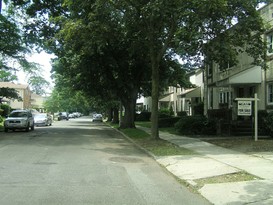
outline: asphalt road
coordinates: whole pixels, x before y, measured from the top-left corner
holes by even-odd
[[[0,132],[0,204],[8,205],[13,204],[28,205],[32,204],[73,205],[83,204],[106,205],[171,205],[210,204],[199,195],[190,192],[180,184],[164,169],[142,151],[137,148],[116,131],[102,123],[91,122],[90,118],[83,117],[81,118],[56,122],[50,127],[37,127],[34,131],[26,132],[21,131],[8,133]]]

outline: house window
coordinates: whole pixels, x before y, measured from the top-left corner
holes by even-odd
[[[268,47],[267,53],[271,55],[272,53],[273,55],[273,33],[269,34],[267,36],[267,49]]]
[[[208,77],[211,77],[213,72],[213,64],[211,61],[208,65],[207,74],[208,72]]]
[[[210,98],[209,96],[210,104],[210,108],[213,108],[213,90],[211,90],[210,93]]]
[[[219,103],[224,104],[225,103],[229,103],[229,99],[230,95],[229,92],[220,92],[219,95]]]
[[[273,104],[273,83],[272,83],[268,85],[268,89],[267,93],[268,97],[268,102],[269,104]]]

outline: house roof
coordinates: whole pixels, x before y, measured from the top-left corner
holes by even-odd
[[[189,89],[179,95],[181,98],[190,98],[197,97],[201,97],[201,87],[197,87],[195,88]]]
[[[27,89],[28,87],[28,85],[26,84],[17,84],[10,82],[0,82],[0,88],[5,88],[5,87],[17,89]]]
[[[254,67],[244,70],[229,77],[220,81],[216,82],[216,85],[220,87],[221,86],[225,86],[237,84],[258,84],[262,82],[262,71],[260,66],[254,66]]]
[[[167,94],[169,95],[163,95],[165,96],[161,98],[160,97],[159,102],[169,102],[171,98],[170,99],[171,94]]]

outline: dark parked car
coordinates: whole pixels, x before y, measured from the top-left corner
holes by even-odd
[[[4,131],[7,132],[9,131],[7,130],[13,130],[13,131],[17,129],[24,129],[25,131],[34,130],[34,119],[32,113],[28,110],[15,110],[10,113],[10,115],[5,119],[4,124]]]
[[[51,115],[50,115],[46,113],[37,113],[39,114],[35,114],[34,117],[34,122],[35,126],[48,126],[52,125],[52,119]]]
[[[67,112],[60,112],[58,115],[58,119],[59,121],[62,120],[69,120],[69,117]]]

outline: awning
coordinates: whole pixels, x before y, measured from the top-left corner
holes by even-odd
[[[160,100],[159,98],[159,102],[170,102],[171,98],[170,97],[171,94],[170,94],[166,96],[161,98]]]
[[[256,66],[249,69],[243,71],[234,75],[229,77],[229,78],[223,80],[216,83],[218,87],[219,86],[225,86],[239,84],[258,84],[262,82],[262,71],[260,66]]]
[[[201,97],[201,87],[196,87],[198,88],[195,88],[187,90],[183,93],[179,95],[181,98],[190,98],[197,97]]]

